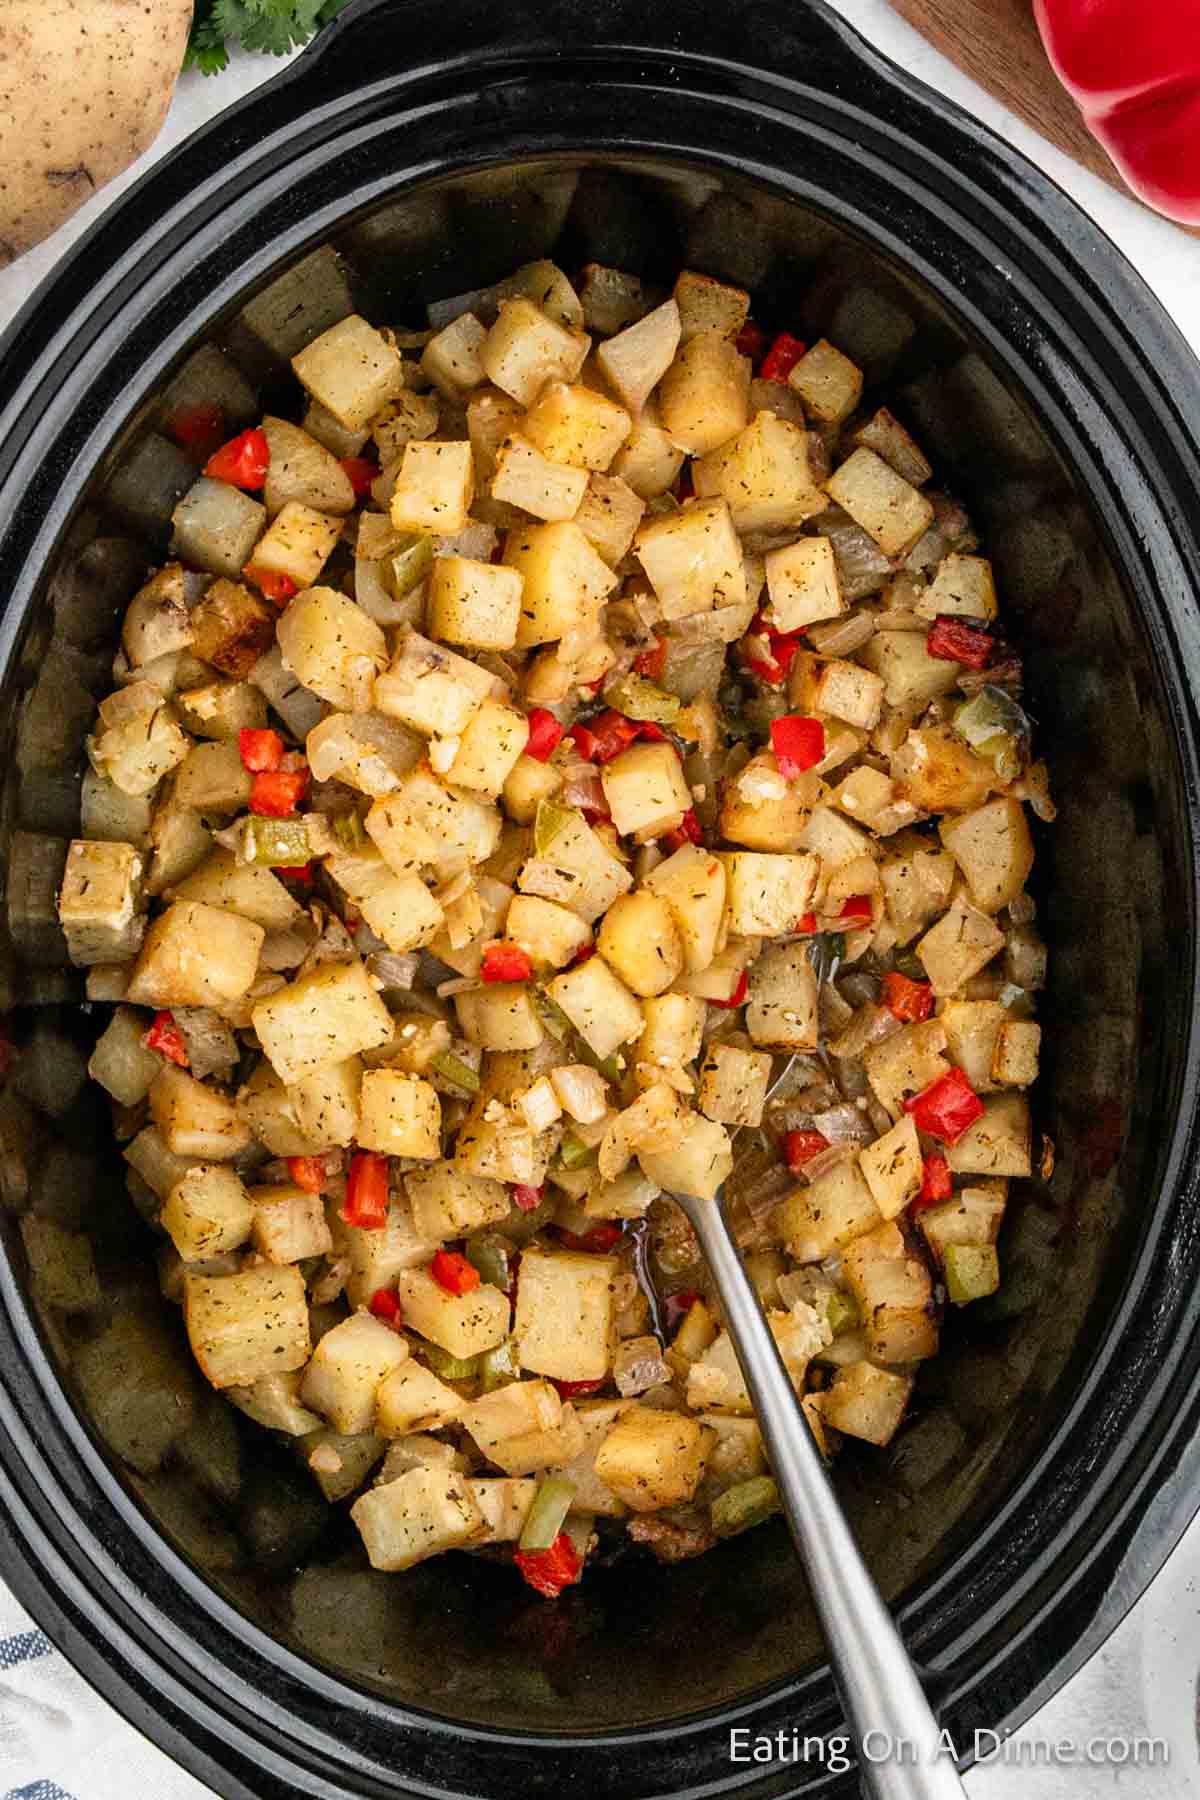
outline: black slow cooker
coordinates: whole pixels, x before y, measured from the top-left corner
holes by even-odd
[[[1038,849],[1051,968],[1040,1173],[1010,1209],[1001,1296],[968,1312],[922,1379],[911,1425],[888,1451],[846,1458],[838,1477],[856,1528],[965,1757],[975,1728],[1011,1728],[1093,1651],[1176,1543],[1200,1495],[1200,1214],[1197,1207],[1197,717],[1192,682],[1200,663],[1200,369],[1132,269],[1062,193],[990,133],[883,60],[823,6],[566,0],[357,0],[312,51],[163,161],[90,231],[35,297],[0,346],[1,838],[7,889],[0,990],[17,1056],[0,1097],[0,1199],[7,1252],[0,1266],[0,1572],[92,1684],[182,1763],[226,1796],[534,1796],[575,1784],[593,1800],[843,1793],[854,1777],[802,1739],[838,1729],[833,1686],[786,1534],[767,1527],[679,1568],[617,1563],[549,1607],[489,1565],[454,1556],[395,1578],[372,1575],[272,1442],[200,1392],[177,1421],[178,1314],[158,1294],[151,1237],[128,1205],[106,1111],[82,1078],[96,1029],[54,920],[53,887],[78,820],[84,737],[106,683],[117,621],[195,470],[158,429],[169,405],[212,382],[268,405],[298,345],[355,306],[380,323],[421,323],[424,303],[491,281],[532,257],[612,263],[654,280],[688,264],[752,288],[759,317],[839,341],[911,426],[985,529],[1019,636],[1060,817]],[[27,1257],[32,1218],[90,1234],[101,1288],[86,1304]],[[770,1762],[731,1758],[730,1731],[782,1737]]]

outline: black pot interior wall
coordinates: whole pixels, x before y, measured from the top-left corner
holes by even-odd
[[[1002,1293],[950,1321],[944,1354],[922,1371],[911,1422],[890,1451],[845,1455],[837,1479],[885,1592],[896,1597],[947,1568],[1035,1454],[1077,1383],[1117,1301],[1130,1254],[1153,1100],[1168,1091],[1170,1047],[1159,1039],[1166,923],[1180,882],[1177,776],[1156,683],[1091,515],[1035,419],[943,308],[856,238],[770,192],[689,168],[563,163],[488,170],[416,189],[353,223],[225,320],[111,452],[54,570],[23,647],[23,686],[7,707],[4,798],[11,952],[6,973],[19,1056],[0,1101],[0,1184],[47,1342],[98,1435],[153,1520],[249,1616],[335,1670],[447,1717],[558,1730],[662,1720],[763,1688],[820,1656],[819,1638],[783,1530],[767,1527],[675,1570],[625,1562],[596,1572],[552,1613],[496,1568],[455,1555],[397,1578],[369,1572],[339,1511],[328,1514],[297,1458],[206,1391],[190,1370],[176,1308],[159,1293],[155,1231],[129,1199],[106,1105],[84,1084],[86,1052],[100,1025],[57,931],[53,898],[68,839],[78,831],[84,737],[105,692],[120,607],[168,536],[170,510],[196,470],[159,429],[180,400],[218,394],[236,417],[283,392],[287,355],[355,305],[379,323],[422,325],[424,302],[497,279],[522,260],[553,254],[568,270],[596,260],[666,280],[683,263],[750,287],[762,320],[838,342],[937,460],[937,480],[966,502],[994,550],[1004,599],[1014,620],[1061,816],[1039,844],[1041,918],[1051,946],[1047,1057],[1037,1125],[1054,1147],[1044,1178],[1024,1184],[1004,1229]]]

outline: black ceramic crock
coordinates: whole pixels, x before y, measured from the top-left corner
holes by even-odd
[[[82,748],[122,605],[191,472],[155,433],[169,379],[208,343],[270,400],[289,331],[308,336],[353,301],[379,322],[420,323],[419,303],[491,280],[534,255],[618,263],[654,279],[687,262],[754,287],[763,319],[836,337],[913,427],[988,535],[1020,639],[1061,817],[1041,846],[1042,920],[1052,951],[1041,1128],[1055,1152],[1012,1205],[1003,1296],[960,1321],[921,1383],[912,1425],[890,1452],[846,1457],[839,1477],[856,1525],[966,1756],[973,1731],[1019,1721],[1094,1650],[1179,1538],[1198,1495],[1200,1233],[1196,1208],[1197,718],[1191,687],[1200,649],[1200,376],[1180,337],[1116,250],[1050,182],[957,109],[882,60],[824,7],[549,0],[360,0],[311,52],[152,170],[60,265],[0,346],[0,730],[8,932],[0,978],[20,1056],[0,1103],[0,1191],[8,1253],[0,1266],[0,1571],[85,1675],[134,1722],[225,1796],[523,1796],[576,1788],[596,1800],[731,1793],[755,1799],[848,1791],[835,1757],[732,1762],[729,1735],[836,1729],[834,1693],[784,1533],[763,1528],[690,1565],[601,1567],[555,1610],[488,1565],[453,1556],[400,1578],[375,1578],[319,1518],[275,1448],[192,1394],[186,1431],[164,1428],[153,1366],[120,1360],[129,1333],[176,1359],[178,1328],[153,1279],[150,1238],[128,1210],[105,1115],[83,1086],[79,1046],[95,1035],[46,896],[78,817]],[[33,1218],[91,1234],[104,1301],[81,1309],[24,1255]],[[150,1383],[138,1430],[120,1409]],[[272,283],[316,249],[289,287]]]

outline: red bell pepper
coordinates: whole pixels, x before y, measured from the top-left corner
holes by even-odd
[[[204,462],[217,450],[224,436],[225,422],[222,408],[216,404],[200,403],[192,406],[179,408],[165,421],[165,430],[175,443],[197,462]]]
[[[1035,16],[1053,67],[1081,110],[1085,121],[1132,189],[1151,206],[1182,223],[1200,225],[1200,5],[1190,0],[1035,0]]]
[[[678,827],[664,834],[662,841],[665,847],[672,853],[688,844],[703,844],[703,831],[693,809],[689,808],[685,813]]]
[[[304,864],[291,866],[283,865],[273,867],[272,872],[276,875],[306,887],[312,884],[315,874],[315,865],[312,860]]]
[[[499,942],[487,944],[483,952],[480,973],[482,981],[486,984],[517,983],[529,981],[533,972],[531,959],[526,951],[518,945]]]
[[[866,924],[870,923],[873,916],[872,902],[869,895],[861,894],[847,897],[838,915],[840,921],[856,921]]]
[[[368,458],[355,456],[341,459],[340,466],[350,480],[355,499],[361,501],[369,495],[373,483],[380,474],[379,466]]]
[[[739,354],[748,357],[756,366],[765,353],[767,346],[767,336],[763,329],[751,319],[747,319],[735,340],[735,346]]]
[[[770,685],[780,685],[786,677],[790,666],[801,646],[801,633],[784,634],[773,629],[760,612],[752,622],[746,637],[742,641],[741,653],[744,664],[751,672]],[[766,656],[749,647],[749,642],[766,641]]]
[[[525,1581],[543,1597],[554,1599],[560,1595],[564,1587],[574,1584],[578,1579],[581,1565],[573,1543],[567,1533],[561,1531],[551,1548],[545,1551],[525,1552],[518,1550],[514,1553],[514,1560]]]
[[[660,681],[664,671],[668,646],[666,637],[658,637],[653,648],[641,652],[634,658],[633,671],[655,682]]]
[[[325,1167],[322,1157],[315,1155],[300,1155],[287,1158],[287,1165],[290,1182],[312,1193],[320,1193],[325,1184],[326,1176]]]
[[[786,779],[792,779],[816,766],[825,757],[826,749],[824,726],[820,720],[795,713],[772,720],[770,727],[771,742],[780,774]]]
[[[244,768],[252,773],[273,772],[280,768],[284,753],[283,739],[273,729],[243,728],[239,732],[239,753]]]
[[[735,985],[728,998],[723,1000],[717,999],[710,999],[709,1004],[725,1009],[732,1010],[741,1006],[745,1000],[748,989],[748,977],[746,971],[742,970],[739,975]]]
[[[939,615],[929,630],[926,640],[926,654],[941,660],[954,661],[976,670],[984,669],[990,664],[994,647],[994,640],[988,631],[974,622],[954,615]]]
[[[260,568],[251,563],[244,566],[242,572],[246,579],[254,583],[267,599],[280,606],[285,605],[298,591],[297,585],[286,575],[278,572]]]
[[[248,491],[256,491],[262,488],[269,468],[270,454],[267,437],[260,429],[252,428],[239,434],[215,451],[204,466],[204,473],[208,478],[221,481]]]
[[[350,1165],[341,1217],[347,1225],[367,1230],[382,1229],[386,1224],[388,1208],[388,1158],[382,1154],[361,1151],[354,1154]]]
[[[758,372],[759,379],[786,383],[791,370],[804,354],[806,346],[803,341],[785,331],[778,334],[764,357]]]
[[[533,708],[528,715],[529,734],[524,753],[543,763],[547,761],[557,747],[564,733],[564,728],[549,710],[542,708]]]
[[[952,1145],[983,1115],[984,1107],[962,1069],[953,1067],[944,1075],[936,1079],[919,1094],[904,1101],[904,1109],[912,1115],[919,1130]]]
[[[794,928],[796,934],[811,935],[817,933],[817,920],[814,912],[810,911],[802,915]]]
[[[368,1303],[368,1310],[375,1317],[398,1331],[402,1328],[403,1314],[397,1295],[389,1289],[381,1289],[373,1293]]]
[[[148,1049],[158,1052],[185,1070],[189,1067],[189,1060],[184,1040],[170,1010],[163,1010],[156,1013],[150,1028],[145,1034],[142,1041]]]
[[[952,1178],[947,1159],[938,1153],[923,1158],[921,1188],[919,1196],[912,1204],[910,1210],[916,1212],[950,1199],[952,1195]]]
[[[612,760],[643,734],[639,723],[612,709],[607,709],[585,724],[578,724],[572,727],[570,733],[579,754],[585,761],[605,764]]]
[[[574,1251],[601,1254],[606,1253],[618,1243],[622,1236],[621,1227],[612,1222],[600,1222],[581,1235],[564,1230],[561,1234],[561,1242],[567,1248]]]
[[[884,1004],[896,1018],[906,1023],[921,1022],[928,1018],[932,1011],[934,999],[931,983],[911,979],[896,970],[883,977],[881,996]]]
[[[480,1272],[462,1253],[440,1249],[435,1253],[430,1266],[430,1272],[434,1280],[446,1291],[458,1297],[473,1291],[480,1286],[481,1280]]]
[[[525,1184],[514,1184],[511,1191],[514,1204],[522,1212],[533,1212],[541,1204],[545,1190],[544,1185],[536,1186]]]
[[[562,1400],[567,1401],[582,1397],[588,1397],[600,1391],[605,1385],[605,1377],[595,1379],[572,1381],[554,1379],[553,1383]]]
[[[261,816],[284,818],[295,814],[308,786],[309,773],[306,767],[297,770],[279,769],[264,771],[254,775],[249,804],[251,812]]]
[[[829,1142],[819,1130],[796,1130],[787,1131],[784,1140],[784,1154],[789,1169],[794,1173],[800,1172],[806,1164],[829,1147]]]

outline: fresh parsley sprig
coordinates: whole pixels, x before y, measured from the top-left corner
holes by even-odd
[[[216,74],[227,66],[229,44],[238,44],[250,51],[280,55],[303,45],[350,4],[350,0],[196,0],[192,27],[184,67],[196,67],[204,74]]]

